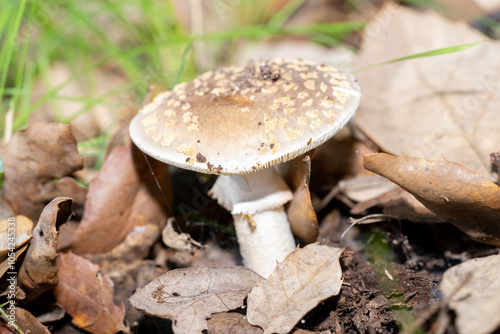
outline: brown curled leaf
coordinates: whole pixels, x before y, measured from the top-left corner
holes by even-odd
[[[292,200],[287,210],[287,214],[293,234],[307,244],[314,242],[318,235],[319,231],[317,217],[311,201],[309,185],[311,166],[310,157],[306,155],[303,160],[305,165],[305,172],[303,175],[302,182],[300,182],[294,192]]]
[[[18,274],[18,283],[20,287],[26,294],[26,301],[32,300],[44,292],[56,286],[58,282],[58,270],[55,263],[58,255],[57,250],[57,241],[58,227],[67,221],[72,214],[71,207],[72,202],[71,198],[63,197],[58,197],[49,203],[44,209],[36,226],[33,230],[33,237],[26,252],[26,256],[20,267]]]
[[[394,182],[412,194],[423,204],[437,215],[451,223],[467,234],[475,241],[493,245],[500,246],[500,187],[481,175],[471,171],[459,164],[442,159],[435,161],[411,157],[404,155],[397,157],[382,153],[364,155],[364,165],[366,169],[383,176]]]

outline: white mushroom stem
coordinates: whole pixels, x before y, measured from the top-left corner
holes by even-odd
[[[242,175],[219,176],[210,194],[224,207],[232,212],[241,255],[245,265],[262,276],[268,278],[276,266],[276,261],[281,261],[294,250],[296,246],[283,205],[292,198],[292,193],[281,177],[273,167],[258,172]]]

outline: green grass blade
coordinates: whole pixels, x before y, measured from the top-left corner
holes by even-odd
[[[194,35],[191,35],[191,37],[186,46],[181,57],[181,59],[180,64],[175,77],[172,83],[171,87],[173,88],[178,82],[180,78],[184,68],[186,58],[191,47],[193,39],[194,39]]]
[[[22,17],[26,7],[27,0],[22,0],[19,6],[14,22],[10,28],[10,31],[7,31],[7,35],[3,43],[0,53],[0,57],[2,69],[0,76],[0,98],[3,97],[3,92],[7,79],[8,70],[10,67],[11,62],[15,49],[15,45],[16,37],[18,33],[20,26]]]
[[[279,11],[269,20],[268,25],[275,26],[282,26],[295,12],[305,1],[306,0],[294,0],[289,2]]]
[[[189,42],[192,37],[194,42],[198,40],[221,41],[238,38],[256,38],[264,36],[295,34],[310,35],[328,31],[329,34],[342,34],[361,29],[365,22],[350,22],[346,23],[336,23],[324,25],[301,26],[287,27],[282,28],[278,27],[257,25],[219,32],[192,36],[174,36],[165,40],[143,45],[126,50],[120,50],[112,53],[95,62],[85,66],[82,70],[75,73],[60,84],[53,87],[43,96],[31,106],[31,110],[36,110],[48,100],[52,99],[66,86],[78,78],[83,74],[93,70],[113,60],[141,55],[141,54],[151,52],[162,46],[168,46],[184,44]],[[15,129],[20,124],[15,123]]]
[[[353,70],[352,73],[357,73],[369,69],[385,65],[398,62],[412,59],[428,57],[441,55],[463,51],[469,49],[487,41],[487,39],[481,41],[449,47],[448,47],[411,55],[371,65]]]

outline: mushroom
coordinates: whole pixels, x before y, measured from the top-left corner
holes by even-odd
[[[342,128],[353,115],[359,104],[361,91],[353,76],[330,66],[317,64],[311,61],[274,59],[259,63],[250,62],[244,67],[229,66],[204,73],[192,81],[178,84],[171,90],[160,94],[134,117],[130,125],[130,135],[135,144],[144,152],[156,159],[178,167],[195,171],[220,175],[210,193],[220,204],[232,213],[243,263],[263,277],[268,277],[273,271],[277,261],[282,261],[296,246],[283,205],[292,198],[292,193],[273,166],[292,159],[322,144]]]

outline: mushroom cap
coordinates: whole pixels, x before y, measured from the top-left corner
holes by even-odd
[[[233,175],[251,173],[292,159],[322,144],[342,128],[353,115],[359,104],[361,96],[359,86],[352,75],[326,65],[319,65],[311,61],[274,59],[261,62],[250,62],[244,67],[230,66],[207,72],[191,81],[178,84],[171,90],[160,94],[149,104],[139,111],[130,124],[130,135],[133,141],[141,150],[157,160],[182,168],[204,173]]]

